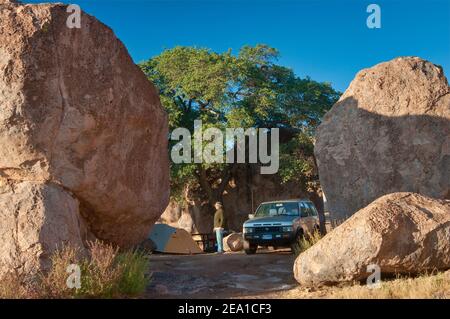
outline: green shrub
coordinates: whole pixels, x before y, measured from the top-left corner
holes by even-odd
[[[300,237],[298,241],[293,244],[292,247],[293,252],[296,257],[311,247],[319,241],[322,237],[319,231],[316,231],[312,234],[308,234]]]
[[[122,294],[128,296],[137,296],[143,292],[144,292],[146,288],[150,281],[150,275],[146,274],[149,268],[149,261],[147,256],[141,252],[136,251],[126,252],[117,256],[118,267],[122,270],[118,279],[118,291]]]

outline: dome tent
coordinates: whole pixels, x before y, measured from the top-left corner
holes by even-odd
[[[149,238],[155,243],[156,247],[155,251],[158,252],[176,254],[200,254],[204,252],[199,247],[188,232],[182,229],[175,228],[165,224],[155,224],[152,228],[150,232]]]

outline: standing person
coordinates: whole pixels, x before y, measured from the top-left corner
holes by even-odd
[[[214,217],[214,230],[216,234],[216,238],[218,247],[217,253],[223,253],[223,234],[225,226],[224,210],[221,202],[216,202],[215,207],[216,211]]]

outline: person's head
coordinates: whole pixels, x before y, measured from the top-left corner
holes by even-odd
[[[222,203],[220,202],[216,202],[215,205],[216,210],[217,209],[222,208]]]

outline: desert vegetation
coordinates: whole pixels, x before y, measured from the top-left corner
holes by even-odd
[[[64,247],[56,251],[51,258],[51,265],[50,270],[31,276],[9,273],[2,278],[0,285],[0,299],[45,299],[98,298],[132,298],[140,296],[144,291],[150,280],[150,276],[147,272],[149,268],[148,256],[138,250],[122,251],[112,245],[97,241],[88,243],[87,253],[83,252],[80,248],[69,246]],[[71,274],[69,265],[78,265],[80,270],[80,283],[78,287],[70,288],[68,281]]]
[[[317,231],[316,231],[312,234],[300,237],[292,246],[292,248],[293,252],[296,257],[311,247],[319,241],[322,237],[322,235]]]
[[[331,298],[346,299],[352,299],[356,298],[361,299],[450,299],[450,273],[441,273],[443,272],[435,274],[424,274],[421,276],[415,278],[411,278],[398,276],[396,279],[384,282],[379,289],[371,289],[365,285],[355,285],[333,290],[331,294]]]
[[[307,288],[300,286],[290,290],[267,294],[260,296],[251,296],[248,298],[282,298],[286,299],[313,298],[350,299],[450,299],[450,271],[445,272],[425,273],[413,278],[402,276],[397,276],[396,278],[388,280],[382,280],[380,287],[375,289],[363,284],[355,282],[333,287]]]

